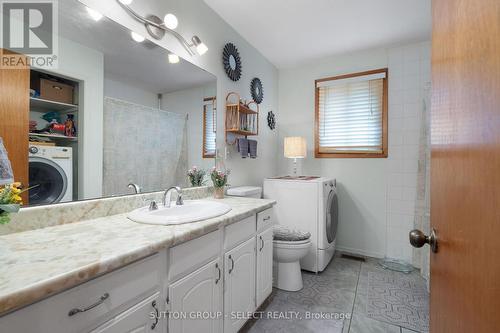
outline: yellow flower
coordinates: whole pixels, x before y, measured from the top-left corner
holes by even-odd
[[[12,184],[12,186],[17,188],[21,187],[21,183],[20,182],[16,182]]]
[[[22,198],[18,195],[14,195],[12,198],[14,202],[14,203],[21,204],[22,202]]]

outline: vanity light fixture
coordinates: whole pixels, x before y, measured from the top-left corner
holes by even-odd
[[[163,20],[159,17],[155,15],[149,15],[145,17],[141,15],[132,9],[127,2],[133,2],[129,0],[117,0],[118,4],[128,12],[131,17],[144,24],[149,34],[154,38],[158,40],[162,39],[165,35],[165,33],[169,33],[176,38],[188,53],[189,55],[193,56],[197,53],[201,56],[208,51],[208,47],[196,35],[191,38],[191,43],[189,42],[182,36],[174,30],[178,24],[178,20],[176,16],[170,13],[166,14]],[[193,51],[193,47],[197,51]]]
[[[103,15],[97,11],[91,8],[87,7],[86,8],[86,9],[89,15],[93,20],[97,22],[103,18]]]
[[[173,53],[169,53],[168,55],[168,59],[169,63],[174,64],[178,63],[180,61],[179,57],[175,54]]]
[[[142,43],[145,39],[146,38],[141,35],[137,33],[132,31],[131,34],[132,39],[137,42],[140,43]]]

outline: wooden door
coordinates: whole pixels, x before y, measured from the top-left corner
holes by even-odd
[[[248,313],[252,313],[255,309],[255,290],[256,292],[255,281],[256,272],[255,263],[256,259],[255,248],[255,237],[242,244],[225,254],[224,295],[224,311],[226,316],[224,320],[224,333],[236,333],[243,326],[247,319],[243,315]]]
[[[3,140],[11,162],[16,182],[21,182],[24,187],[27,187],[29,183],[28,166],[29,106],[29,68],[23,67],[16,68],[0,66],[0,136]],[[0,48],[0,55],[4,55],[21,56]],[[23,194],[23,202],[27,205],[27,194]]]
[[[199,269],[171,285],[169,288],[169,295],[170,311],[175,314],[181,314],[186,315],[186,318],[177,318],[173,316],[169,319],[168,328],[168,333],[217,333],[222,332],[222,328],[223,318],[222,313],[223,281],[221,261],[217,259]]]
[[[158,309],[160,300],[159,293],[156,294],[131,307],[99,327],[91,331],[91,333],[153,333],[155,332],[159,333],[164,332],[162,325],[163,318],[155,318],[156,309]]]
[[[270,228],[257,235],[257,261],[256,265],[257,269],[256,294],[256,304],[258,308],[272,292],[273,280],[273,229]]]
[[[430,327],[432,333],[445,332],[462,333],[498,332],[500,325],[500,198],[500,0],[433,0],[432,5],[433,17],[432,48],[431,175],[431,223],[438,236],[438,252],[431,255],[431,278],[430,303],[431,318]]]

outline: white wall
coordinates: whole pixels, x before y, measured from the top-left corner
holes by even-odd
[[[234,185],[245,184],[254,185],[261,184],[264,177],[276,174],[277,132],[268,129],[266,123],[267,111],[272,110],[277,114],[278,104],[278,70],[252,46],[247,42],[201,0],[145,0],[133,2],[132,7],[138,12],[144,14],[154,14],[161,16],[169,12],[175,13],[179,20],[179,25],[176,30],[182,35],[189,39],[196,33],[210,49],[205,55],[191,57],[174,38],[168,35],[157,43],[189,61],[213,74],[217,77],[218,124],[217,146],[224,153],[224,110],[226,94],[232,91],[240,92],[242,99],[252,99],[249,90],[250,82],[254,77],[258,77],[262,80],[264,88],[264,100],[261,106],[260,133],[257,138],[259,143],[258,159],[242,159],[238,157],[234,147],[230,147],[228,158],[225,162],[226,166],[231,169],[230,183]],[[105,15],[130,29],[147,36],[144,26],[129,16],[119,5],[115,0],[79,0],[83,3],[98,10]],[[238,82],[234,82],[227,78],[223,68],[221,56],[223,47],[228,42],[232,42],[238,47],[242,61],[243,72],[241,78]]]
[[[133,82],[126,82],[125,83],[126,79],[120,77],[106,72],[104,74],[104,96],[110,97],[127,101],[133,103],[153,108],[158,108],[158,97],[156,93],[148,91],[134,85]]]
[[[206,169],[212,168],[215,164],[214,158],[202,158],[203,146],[203,98],[212,97],[216,95],[216,83],[213,84],[187,89],[163,95],[163,109],[167,111],[188,115],[187,127],[188,161],[189,167],[194,166],[200,167]]]
[[[308,142],[308,158],[302,161],[302,174],[329,176],[336,178],[339,192],[340,223],[338,237],[339,249],[361,254],[382,257],[386,255],[411,261],[411,251],[408,244],[407,235],[413,223],[412,191],[416,188],[416,170],[418,151],[415,146],[418,141],[419,111],[421,111],[421,79],[428,79],[427,72],[430,72],[430,61],[428,56],[430,47],[428,43],[419,43],[391,49],[384,48],[337,56],[297,67],[279,70],[279,112],[277,121],[279,125],[279,172],[289,173],[291,161],[282,157],[283,147],[283,138],[287,136],[305,136]],[[389,67],[389,157],[385,159],[314,159],[314,79],[381,68]],[[388,188],[391,194],[391,200],[387,199]],[[421,75],[421,69],[426,72],[426,76]],[[387,240],[392,244],[386,249]],[[390,215],[390,225],[386,224]],[[401,197],[396,197],[400,190]]]

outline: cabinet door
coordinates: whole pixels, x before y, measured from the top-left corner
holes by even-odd
[[[185,277],[174,283],[169,288],[169,301],[171,314],[169,320],[169,333],[218,333],[222,332],[222,303],[223,291],[222,286],[223,282],[222,269],[220,259],[211,262]]]
[[[246,321],[245,314],[252,313],[255,309],[255,263],[256,259],[255,248],[255,239],[254,237],[225,254],[225,270],[224,307],[225,316],[224,321],[224,333],[228,333],[237,332],[243,325]]]
[[[272,290],[273,258],[273,229],[270,228],[257,235],[257,280],[256,295],[257,307],[261,305],[264,300],[271,294]]]
[[[159,292],[139,303],[120,314],[94,330],[90,333],[131,333],[162,332],[161,323],[161,318],[157,317],[157,311],[159,311],[159,303],[160,299]]]

